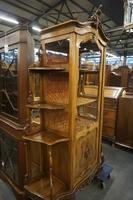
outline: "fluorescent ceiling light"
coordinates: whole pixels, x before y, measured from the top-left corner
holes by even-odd
[[[126,32],[132,33],[133,32],[133,28],[129,28],[131,29],[127,29]]]
[[[69,54],[60,52],[50,50],[46,50],[46,53],[51,53],[53,54],[66,56]]]
[[[41,28],[33,26],[32,29],[36,31],[41,32]]]
[[[117,56],[111,53],[106,52],[106,56],[111,56],[109,57],[117,58]]]
[[[9,17],[4,16],[0,16],[0,19],[4,20],[8,22],[15,23],[13,24],[18,24],[20,23],[16,20]]]

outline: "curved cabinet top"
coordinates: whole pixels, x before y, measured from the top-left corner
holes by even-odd
[[[101,27],[100,23],[96,22],[98,21],[93,21],[81,22],[77,20],[71,20],[66,22],[47,28],[42,30],[41,35],[41,40],[43,40],[54,37],[62,35],[70,34],[75,32],[76,34],[83,35],[89,33],[91,33],[97,36],[103,45],[104,46],[106,46],[106,41],[107,43],[108,39],[105,35]]]

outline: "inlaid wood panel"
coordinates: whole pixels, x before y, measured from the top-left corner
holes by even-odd
[[[75,155],[75,168],[74,181],[75,185],[88,175],[89,170],[90,172],[94,170],[97,164],[98,146],[98,135],[97,128],[94,129],[94,130],[86,132],[86,134],[82,135],[76,140]]]

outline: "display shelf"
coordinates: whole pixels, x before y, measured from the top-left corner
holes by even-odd
[[[39,197],[41,197],[43,199],[49,200],[51,196],[51,191],[49,183],[49,177],[44,177],[42,178],[37,181],[30,183],[29,184],[25,186],[25,188],[27,192]],[[53,185],[52,190],[52,194],[55,198],[57,195],[57,194],[65,192],[66,188],[64,183],[62,181],[55,177],[53,177]]]
[[[68,104],[64,105],[59,104],[61,105],[49,104],[27,104],[27,107],[33,109],[40,109],[55,110],[62,110],[66,108]],[[97,100],[90,98],[78,97],[77,100],[77,106],[79,106],[95,102]]]
[[[61,67],[29,67],[29,69],[28,67],[29,71],[40,71],[42,72],[45,71],[43,72],[48,71],[65,71],[65,68]]]
[[[36,142],[45,144],[51,146],[49,145],[53,145],[59,143],[68,141],[69,139],[56,134],[52,132],[44,131],[46,132],[42,131],[44,132],[40,132],[36,134],[28,136],[23,136],[23,140],[24,139],[28,141]]]
[[[92,69],[92,70],[85,68],[81,68],[79,69],[80,73],[88,73],[92,74],[99,73],[99,70],[97,69]]]
[[[79,106],[91,103],[96,102],[96,99],[89,98],[79,97],[78,96],[77,102],[77,106]]]
[[[66,107],[62,105],[48,104],[28,104],[27,106],[28,108],[37,109],[42,109],[55,110],[62,110]]]
[[[39,117],[37,118],[31,122],[34,124],[36,124],[40,125],[40,118]]]
[[[62,67],[51,67],[47,66],[49,67],[30,67],[28,68],[30,72],[31,71],[65,71],[66,69]],[[84,68],[81,68],[79,69],[80,73],[97,73],[100,71],[97,69],[92,69],[92,70]]]

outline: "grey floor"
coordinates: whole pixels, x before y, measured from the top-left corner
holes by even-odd
[[[87,186],[82,190],[76,193],[76,200],[133,200],[133,152],[122,149],[116,148],[113,147],[108,144],[104,143],[103,146],[104,153],[105,157],[105,162],[113,167],[113,169],[110,180],[109,179],[106,183],[106,188],[102,189],[98,187],[97,183],[89,184],[91,185]],[[4,184],[2,180],[0,180],[0,200],[15,200],[15,199],[9,188]]]
[[[96,182],[86,187],[81,191],[76,194],[76,200],[133,200],[133,152],[118,148],[113,147],[108,144],[104,143],[103,145],[103,149],[105,158],[105,163],[110,164],[113,168],[113,169],[110,180],[107,181],[104,189],[99,188]]]
[[[10,187],[1,180],[0,181],[0,200],[16,200],[16,199]]]

